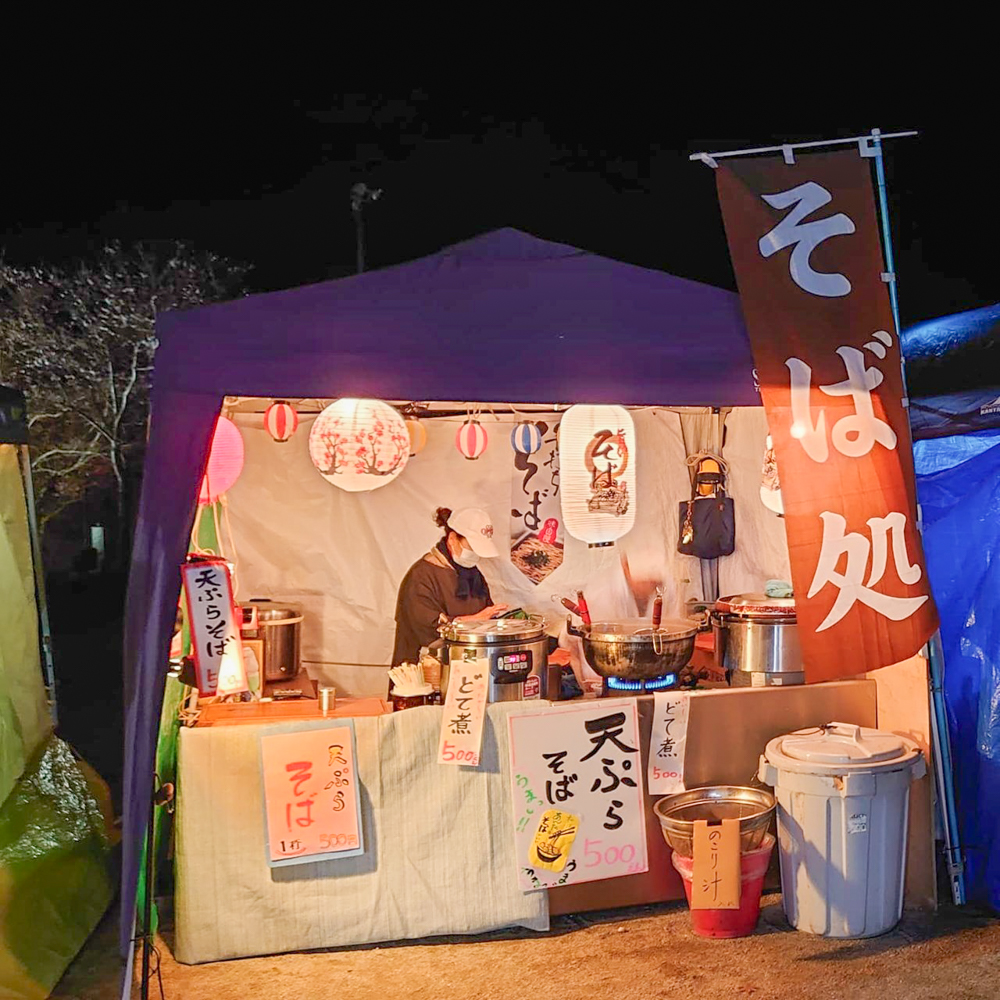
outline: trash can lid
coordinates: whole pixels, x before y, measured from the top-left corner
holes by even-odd
[[[780,738],[778,749],[784,754],[796,760],[817,764],[851,764],[864,766],[905,756],[913,753],[903,739],[894,734],[851,724],[831,723],[822,727],[798,731]]]

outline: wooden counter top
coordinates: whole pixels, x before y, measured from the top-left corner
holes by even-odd
[[[195,725],[199,727],[293,721],[376,716],[392,712],[392,705],[380,698],[369,698],[359,699],[338,697],[334,708],[324,716],[320,710],[318,701],[304,698],[284,701],[229,703],[207,703],[200,707],[200,716]]]

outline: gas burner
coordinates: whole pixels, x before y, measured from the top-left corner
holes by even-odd
[[[669,689],[676,686],[678,678],[676,672],[659,677],[643,680],[630,680],[613,677],[604,677],[603,695],[620,694],[640,694]]]

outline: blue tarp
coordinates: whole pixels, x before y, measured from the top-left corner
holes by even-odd
[[[945,395],[911,398],[910,403],[910,422],[914,440],[965,434],[1000,427],[1000,384],[990,387],[957,392]]]
[[[945,692],[952,748],[960,833],[967,864],[967,898],[1000,909],[1000,434],[995,432],[919,442],[916,451],[919,496],[924,518],[924,545],[931,582],[940,613],[945,662]]]

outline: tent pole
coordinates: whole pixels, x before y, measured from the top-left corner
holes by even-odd
[[[944,848],[953,901],[958,906],[966,902],[963,855],[958,827],[951,751],[944,691],[944,675],[945,665],[940,630],[936,630],[928,644],[928,658],[935,783],[944,836]],[[889,287],[890,299],[903,372],[903,386],[906,393],[905,363],[902,351],[897,289],[881,142],[882,136],[878,129],[872,129],[871,148],[875,162],[879,209],[883,239],[886,273],[883,277]]]
[[[154,776],[153,786],[154,790],[149,803],[149,816],[146,835],[145,881],[143,907],[142,965],[141,971],[140,994],[141,1000],[148,1000],[149,996],[150,964],[153,932],[152,925],[154,862],[154,854],[156,781]]]

